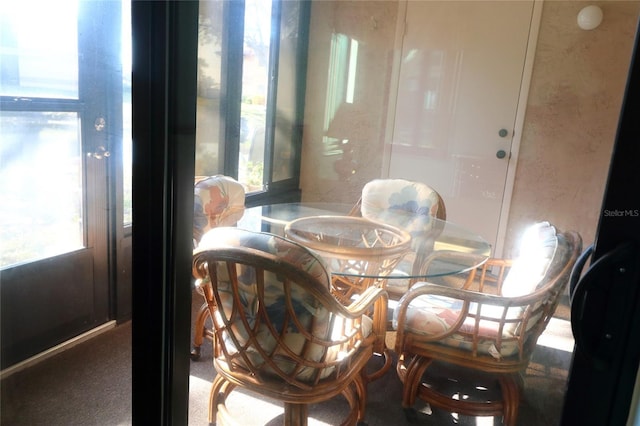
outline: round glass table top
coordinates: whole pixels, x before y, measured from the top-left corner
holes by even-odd
[[[396,210],[382,210],[372,213],[366,218],[350,215],[353,206],[339,203],[285,203],[247,208],[237,227],[285,236],[315,251],[329,263],[333,274],[339,275],[389,279],[426,278],[460,273],[475,268],[487,260],[491,252],[490,244],[471,230],[433,217]],[[344,266],[350,262],[354,263],[368,261],[373,266],[353,269]],[[392,270],[376,266],[393,263]]]
[[[287,238],[327,256],[340,257],[347,259],[359,258],[382,259],[394,256],[402,257],[410,248],[412,238],[409,233],[397,227],[372,221],[361,217],[333,215],[318,215],[305,217],[294,220],[285,225],[284,234]]]

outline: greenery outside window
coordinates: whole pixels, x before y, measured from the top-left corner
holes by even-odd
[[[225,174],[237,179],[247,188],[247,205],[298,199],[299,170],[306,69],[307,32],[310,2],[294,0],[247,0],[243,1],[201,0],[199,15],[198,84],[195,169],[198,176]]]

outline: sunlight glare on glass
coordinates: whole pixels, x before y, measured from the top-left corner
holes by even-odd
[[[132,196],[132,115],[131,88],[132,58],[131,10],[131,2],[128,0],[123,0],[122,5],[121,53],[121,57],[123,77],[123,146],[122,150],[123,178],[123,224],[127,225],[131,224],[133,219]]]
[[[476,417],[476,426],[493,426],[494,424],[494,417],[485,416],[483,417]]]
[[[14,29],[20,41],[20,47],[24,49],[52,50],[56,52],[70,52],[75,51],[67,41],[71,38],[76,38],[78,2],[77,0],[28,0],[26,1],[6,1],[0,2],[0,14],[10,22],[19,23]]]
[[[346,96],[346,103],[353,103],[354,99],[356,78],[358,57],[358,41],[354,39],[351,39],[350,44],[350,52],[349,59],[348,74]]]
[[[238,180],[244,185],[248,192],[263,190],[264,159],[266,144],[266,106],[270,88],[269,69],[271,54],[271,36],[272,2],[261,0],[246,0],[245,5],[245,14],[242,79],[242,89],[240,147],[240,153],[238,161]]]
[[[77,64],[78,60],[77,47],[77,34],[78,0],[29,0],[25,1],[0,1],[0,21],[3,27],[0,54],[5,65],[11,59],[16,59],[19,76],[17,85],[13,80],[0,82],[0,95],[17,96],[56,96],[72,98],[77,97]]]

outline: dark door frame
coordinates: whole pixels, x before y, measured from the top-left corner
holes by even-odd
[[[196,76],[198,3],[194,1],[158,2],[134,0],[132,6],[134,67],[133,71],[134,205],[133,256],[133,424],[187,425],[188,414],[189,340],[190,318],[190,295],[191,227],[193,199],[192,182],[194,172],[195,118]],[[639,210],[637,194],[630,199],[625,187],[636,189],[640,184],[632,159],[640,159],[638,130],[632,123],[638,115],[640,77],[637,72],[638,62],[632,58],[633,70],[630,76],[605,199],[605,209]],[[631,380],[620,375],[633,373],[637,367],[636,349],[632,348],[631,361],[622,346],[615,356],[625,365],[617,371],[619,375],[603,378],[606,389],[593,385],[593,377],[574,369],[569,380],[582,389],[596,394],[593,398],[586,399],[567,397],[577,403],[564,412],[572,424],[593,424],[594,419],[602,417],[605,425],[626,421],[632,389]],[[607,229],[605,220],[600,224],[596,253],[629,238],[629,232],[623,227],[628,226],[640,240],[640,219],[632,217]],[[640,315],[636,309],[633,313],[634,334]],[[615,393],[617,384],[623,384],[623,392]],[[622,227],[621,233],[613,230],[618,226]]]
[[[640,128],[637,122],[640,112],[640,33],[636,32],[636,36],[618,128],[591,261],[592,268],[585,274],[573,293],[572,306],[572,326],[576,340],[562,417],[562,425],[622,425],[627,423],[640,359],[640,191],[640,174],[637,169],[640,158]]]
[[[198,7],[198,1],[161,1],[133,0],[132,5],[132,38],[133,44],[132,87],[133,185],[133,228],[132,355],[132,418],[135,425],[186,425],[188,416],[189,338],[191,307],[191,267],[195,139]]]

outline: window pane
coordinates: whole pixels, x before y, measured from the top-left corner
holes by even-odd
[[[298,60],[297,53],[299,38],[299,30],[300,2],[283,2],[280,37],[278,69],[278,81],[276,115],[276,123],[274,141],[273,176],[271,180],[275,182],[294,177],[296,158],[293,144],[295,139],[294,134],[298,125],[296,114],[298,93],[296,93],[298,86],[296,81]]]
[[[0,147],[0,231],[0,267],[69,252],[83,247],[82,170],[83,159],[79,139],[79,121],[77,113],[67,112],[16,112],[0,111],[0,127],[2,131],[2,143]]]
[[[222,130],[220,126],[220,113],[222,41],[222,24],[224,0],[200,1],[199,22],[197,96],[196,147],[195,174],[199,176],[209,176],[222,173],[223,154],[224,146],[218,142],[222,139]]]
[[[261,0],[247,0],[245,4],[244,52],[242,84],[240,153],[239,164],[239,181],[245,185],[249,191],[258,191],[263,189],[263,176],[264,164],[266,113],[269,84],[269,70],[271,23],[271,1]]]
[[[131,5],[130,1],[122,1],[122,33],[121,37],[122,47],[123,96],[123,200],[123,224],[126,226],[132,224],[132,126],[131,81],[132,74],[131,17]]]
[[[0,3],[0,96],[38,97],[78,99],[77,1],[73,0],[52,1],[48,0],[32,0],[28,1],[4,1]]]

